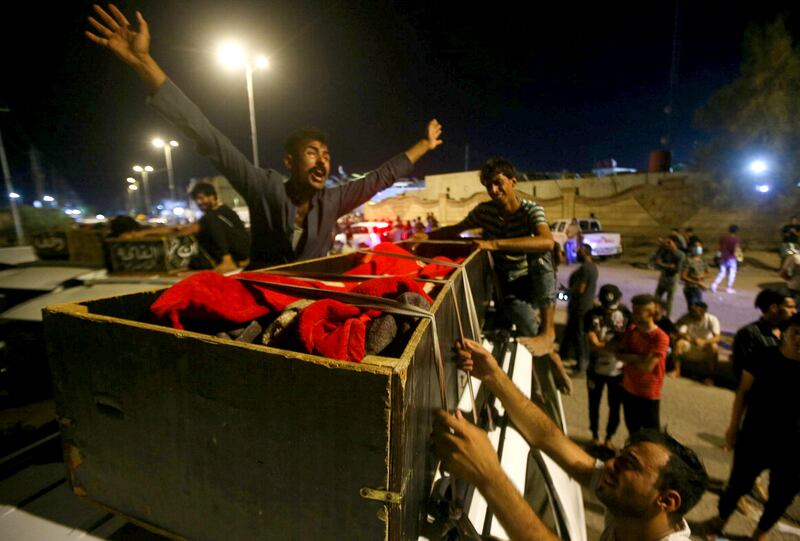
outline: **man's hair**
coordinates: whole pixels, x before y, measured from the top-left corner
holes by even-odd
[[[696,301],[692,303],[691,306],[697,306],[706,311],[708,310],[708,304],[702,301]]]
[[[739,226],[737,225],[731,225],[729,228],[729,232],[734,234],[738,232],[739,230]]]
[[[591,245],[587,244],[588,243],[584,243],[580,245],[580,248],[584,250],[585,253],[591,256],[592,254],[592,249]]]
[[[660,445],[669,453],[669,460],[660,470],[658,484],[658,490],[674,490],[681,495],[681,505],[674,513],[675,518],[681,518],[697,504],[705,491],[708,481],[708,475],[704,466],[694,451],[683,445],[666,432],[662,432],[652,429],[643,429],[630,436],[628,444],[648,442]]]
[[[206,182],[199,182],[194,185],[190,191],[190,195],[192,199],[196,199],[199,195],[212,196],[218,196],[215,188],[212,183]]]
[[[499,157],[497,158],[493,158],[484,163],[480,171],[480,182],[485,185],[492,181],[497,174],[502,174],[508,178],[517,178],[517,173],[515,168],[511,162],[504,158]]]
[[[141,225],[132,217],[124,215],[117,215],[109,221],[110,229],[109,238],[115,238],[125,233],[132,231],[137,231],[141,229]]]
[[[754,306],[764,313],[774,304],[779,305],[783,303],[785,298],[787,295],[776,290],[772,289],[764,289],[758,293],[755,299]]]
[[[285,141],[284,146],[285,154],[297,156],[301,145],[313,141],[318,141],[328,146],[327,134],[316,128],[301,128],[291,133]]]
[[[686,227],[685,230],[687,232],[694,232],[694,229],[691,227]]]
[[[655,304],[658,302],[657,298],[652,295],[648,294],[640,294],[635,296],[631,300],[631,304],[634,306],[644,306],[650,304]]]

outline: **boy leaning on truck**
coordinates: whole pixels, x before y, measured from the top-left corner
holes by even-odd
[[[474,242],[479,248],[492,251],[500,288],[500,310],[507,314],[521,336],[528,337],[522,341],[535,357],[551,353],[555,339],[554,318],[556,292],[555,287],[555,274],[552,256],[554,241],[542,207],[533,201],[521,197],[516,193],[517,173],[512,163],[504,158],[496,158],[486,161],[480,172],[480,179],[491,199],[475,206],[461,222],[431,232],[428,236],[432,239],[458,238],[461,231],[482,228],[482,238]],[[537,329],[535,309],[539,311],[540,324]]]

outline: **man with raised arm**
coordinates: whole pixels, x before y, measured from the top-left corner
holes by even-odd
[[[545,453],[578,482],[593,489],[607,508],[606,526],[600,541],[689,541],[690,530],[683,517],[700,499],[705,489],[707,473],[695,453],[664,433],[646,430],[634,435],[618,456],[603,463],[596,460],[563,434],[544,412],[519,390],[490,353],[473,340],[455,344],[462,367],[480,379],[501,402],[514,425],[529,444]],[[441,410],[436,412],[433,436],[433,450],[441,458],[444,469],[476,486],[512,541],[533,540],[542,541],[559,539],[547,527],[523,498],[501,467],[497,454],[484,431],[470,423],[457,411],[455,416]]]
[[[421,157],[441,144],[442,126],[435,120],[430,121],[424,138],[377,168],[362,179],[333,188],[325,188],[325,182],[330,172],[330,155],[325,134],[315,129],[301,129],[290,135],[285,144],[283,165],[290,172],[288,181],[275,170],[257,168],[220,132],[214,127],[196,105],[190,101],[170,79],[150,54],[150,35],[148,25],[141,13],[135,13],[139,29],[134,29],[123,13],[110,3],[107,11],[97,5],[93,6],[98,18],[88,17],[94,32],[87,31],[86,36],[93,42],[110,50],[137,73],[150,93],[148,103],[194,142],[199,153],[209,159],[212,163],[246,199],[250,210],[251,236],[250,269],[325,256],[332,246],[334,229],[337,219],[369,200],[376,193],[392,185],[395,180],[410,175],[414,165]]]

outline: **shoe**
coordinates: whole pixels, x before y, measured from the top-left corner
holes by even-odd
[[[610,439],[606,439],[606,441],[604,443],[604,447],[609,450],[615,452],[616,450],[616,448]]]
[[[710,287],[710,290],[715,293],[717,292],[717,286],[716,284],[712,284]]]
[[[731,294],[735,294],[736,292],[736,290],[734,288],[730,287],[729,286],[726,290],[727,293]]]

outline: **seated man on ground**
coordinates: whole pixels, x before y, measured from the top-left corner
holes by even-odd
[[[596,460],[563,434],[543,411],[523,395],[489,352],[473,341],[466,340],[456,345],[462,368],[472,372],[499,399],[515,426],[530,445],[544,452],[572,477],[584,486],[591,487],[607,508],[606,525],[600,541],[688,541],[691,532],[683,517],[701,499],[707,480],[705,469],[695,453],[664,433],[647,430],[634,434],[618,456],[603,463]],[[436,413],[433,436],[433,450],[441,458],[444,469],[476,486],[512,540],[554,541],[559,539],[541,520],[520,494],[502,468],[496,453],[484,431],[468,422],[458,410],[455,415],[441,410]]]
[[[709,377],[713,378],[716,368],[718,356],[718,344],[721,337],[720,324],[718,318],[711,314],[707,313],[708,307],[705,302],[699,301],[691,305],[688,313],[678,320],[676,324],[678,331],[678,338],[675,345],[674,364],[675,368],[673,374],[678,378],[681,374],[681,366],[684,361],[704,363],[708,363],[710,372]]]

